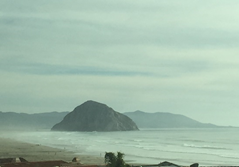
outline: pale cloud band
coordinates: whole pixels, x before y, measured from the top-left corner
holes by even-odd
[[[239,62],[238,53],[239,36],[238,13],[239,2],[235,0],[224,1],[218,0],[199,1],[195,0],[169,1],[140,1],[134,2],[101,0],[94,1],[32,0],[15,1],[11,0],[0,0],[0,77],[5,78],[0,81],[1,111],[32,112],[46,112],[54,110],[62,111],[71,109],[83,102],[90,99],[99,101],[107,104],[121,112],[132,111],[139,109],[148,112],[162,111],[183,114],[204,122],[223,124],[239,125],[235,119],[237,114],[237,96],[239,92],[238,83]],[[211,119],[217,117],[222,119]]]

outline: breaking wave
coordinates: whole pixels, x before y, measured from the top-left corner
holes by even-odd
[[[209,137],[207,132],[205,135],[201,129],[199,135],[197,130],[187,130],[189,131],[177,129],[177,131],[146,131],[124,132],[55,132],[49,131],[27,132],[1,133],[1,137],[13,138],[22,141],[31,143],[44,145],[76,152],[77,154],[100,155],[104,155],[105,152],[115,152],[119,151],[125,153],[125,158],[128,160],[140,163],[158,163],[164,161],[172,161],[176,163],[188,165],[188,164],[198,162],[205,165],[223,165],[221,164],[232,165],[239,164],[239,150],[238,141],[239,135],[236,130],[229,134],[225,131],[228,135],[223,135],[225,138],[220,138],[222,132],[214,130]]]
[[[186,143],[182,145],[185,147],[199,148],[206,149],[213,149],[226,150],[230,150],[230,149],[218,146],[205,145],[199,146],[201,145],[187,144]]]

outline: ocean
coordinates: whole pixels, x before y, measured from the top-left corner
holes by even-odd
[[[67,150],[72,151],[79,155],[84,154],[104,157],[105,152],[115,152],[113,153],[121,152],[125,154],[124,160],[129,163],[156,164],[164,161],[168,161],[174,163],[187,166],[194,163],[198,163],[202,166],[239,166],[239,128],[192,129],[142,129],[139,131],[103,132],[55,132],[48,130],[41,131],[7,132],[1,133],[1,137],[17,139],[17,140],[31,143],[44,145]]]

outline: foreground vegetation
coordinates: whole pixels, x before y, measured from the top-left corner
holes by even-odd
[[[119,152],[117,152],[117,157],[114,153],[110,152],[106,152],[105,155],[105,159],[106,167],[130,167],[130,165],[125,163],[123,159],[124,155],[123,153]]]

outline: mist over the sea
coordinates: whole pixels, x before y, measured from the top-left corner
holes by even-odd
[[[182,0],[178,1],[162,0],[142,0],[132,1],[92,0],[88,1],[72,0],[0,0],[0,118],[0,137],[49,146],[71,151],[78,155],[87,154],[103,157],[106,151],[125,153],[127,162],[154,164],[164,161],[170,161],[177,164],[188,165],[195,163],[202,165],[239,165],[239,137],[238,128],[211,128],[215,125],[226,127],[239,127],[239,95],[239,9],[239,0]],[[139,131],[119,132],[53,132],[49,130],[65,116],[60,115],[50,117],[47,112],[55,111],[68,113],[86,100],[94,100],[106,104],[118,112],[123,113],[139,110],[148,113],[160,112],[186,116],[188,118],[198,121],[201,125],[193,121],[197,126],[184,130],[186,122],[184,118],[180,119],[184,123],[178,123],[173,117],[169,122],[161,116],[150,120],[154,123],[161,124],[164,129],[143,129]],[[139,124],[143,127],[158,127],[144,121],[145,116]],[[90,116],[83,125],[92,123]],[[205,125],[209,128],[199,129]],[[46,113],[44,116],[38,113]],[[99,125],[104,122],[103,118]]]
[[[174,129],[141,129],[141,131],[111,132],[63,132],[41,131],[17,131],[1,132],[1,137],[8,138],[31,143],[44,145],[75,152],[79,158],[81,154],[98,156],[103,157],[106,152],[115,152],[119,151],[125,153],[125,158],[128,163],[156,164],[164,161],[168,161],[182,165],[189,165],[196,162],[202,165],[238,165],[239,161],[239,147],[238,142],[239,134],[237,128],[233,128],[199,129]]]

